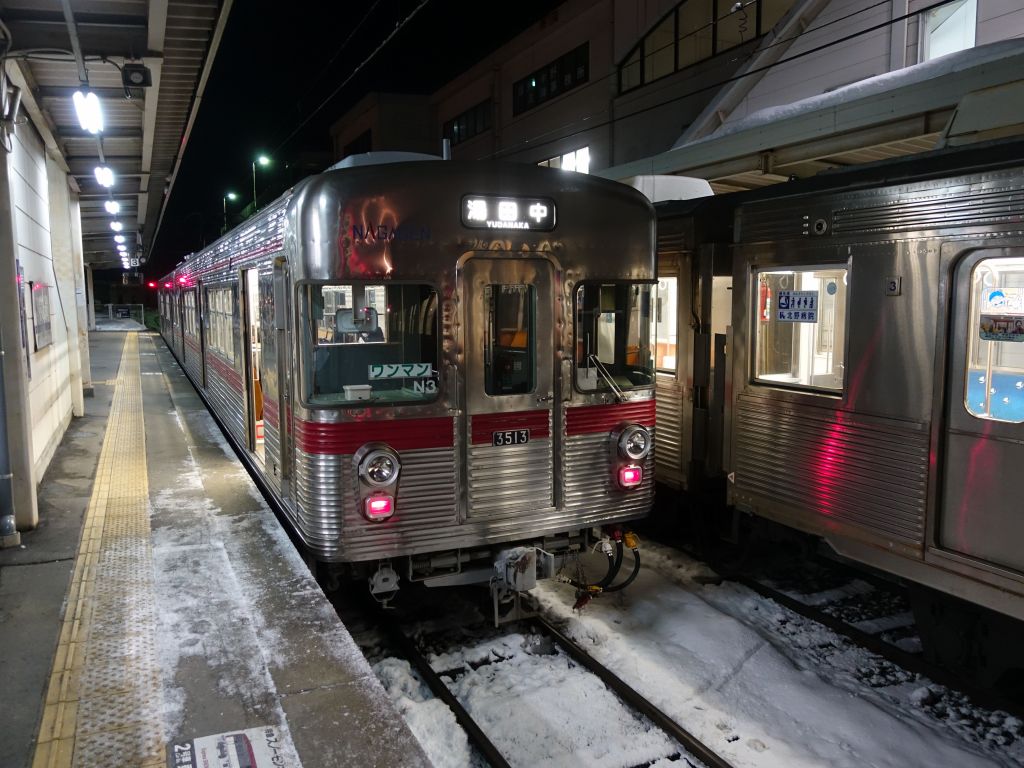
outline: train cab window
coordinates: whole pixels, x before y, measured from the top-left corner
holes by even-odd
[[[982,259],[973,269],[968,332],[968,361],[964,394],[965,408],[972,414],[980,418],[1016,423],[1024,422],[1024,259],[1008,257]]]
[[[486,285],[484,289],[484,306],[487,312],[484,366],[485,393],[492,396],[529,393],[535,389],[535,287],[526,285]]]
[[[844,385],[848,280],[848,270],[844,267],[809,267],[795,270],[771,270],[755,272],[753,299],[755,304],[754,341],[755,380],[763,383],[821,390],[831,393],[842,392]]]
[[[660,374],[675,375],[677,368],[677,350],[678,278],[673,276],[659,278],[655,303],[654,323],[655,361],[655,369]]]
[[[654,382],[654,362],[650,345],[652,284],[646,283],[587,283],[579,285],[576,298],[576,386],[582,392],[622,391],[651,387]]]
[[[417,403],[432,401],[438,396],[438,296],[434,289],[427,285],[346,283],[326,285],[306,285],[300,289],[303,317],[302,349],[306,400],[311,405],[348,405]]]

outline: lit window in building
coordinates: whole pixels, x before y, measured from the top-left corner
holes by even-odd
[[[518,115],[588,81],[589,77],[589,43],[585,43],[514,83],[513,88],[513,115]]]
[[[590,160],[589,147],[584,147],[578,150],[561,155],[539,162],[538,165],[583,173],[589,173]]]
[[[977,10],[976,0],[960,0],[929,11],[922,16],[921,25],[921,61],[927,61],[951,53],[971,48],[975,45],[975,37]]]

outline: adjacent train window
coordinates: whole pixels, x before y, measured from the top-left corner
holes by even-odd
[[[234,310],[235,304],[233,287],[215,289],[210,287],[206,292],[207,304],[207,346],[229,360],[234,361]]]
[[[754,272],[755,327],[754,338],[754,364],[755,379],[760,382],[837,392],[843,391],[848,287],[848,270],[844,267],[809,267],[795,270],[769,270]]]
[[[677,367],[677,349],[678,277],[672,276],[659,278],[656,297],[654,318],[655,368],[660,373],[675,374]]]
[[[535,287],[526,285],[486,285],[483,294],[484,306],[487,314],[484,365],[485,393],[491,396],[530,393],[535,387]]]
[[[431,401],[436,398],[439,390],[438,363],[438,298],[435,290],[427,285],[346,283],[326,285],[305,285],[300,291],[304,320],[302,337],[306,398],[311,405],[354,405],[366,400],[375,404]]]
[[[576,298],[576,386],[582,391],[623,391],[653,386],[654,364],[650,345],[652,284],[646,283],[587,283],[579,285]]]
[[[185,333],[194,337],[198,337],[198,317],[196,299],[196,290],[189,290],[184,293],[184,303],[185,307],[184,326]]]
[[[1016,423],[1024,422],[1024,258],[1001,257],[981,260],[973,269],[968,332],[968,361],[964,397],[965,406],[970,413],[980,418]]]

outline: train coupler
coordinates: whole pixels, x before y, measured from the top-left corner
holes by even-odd
[[[503,623],[530,617],[537,613],[534,601],[526,593],[535,587],[538,579],[551,578],[554,574],[554,555],[536,547],[517,547],[501,551],[494,560],[494,573],[490,582],[490,588],[494,613],[494,623],[496,627]]]

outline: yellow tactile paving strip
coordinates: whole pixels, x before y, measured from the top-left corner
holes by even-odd
[[[145,768],[165,767],[166,759],[161,719],[161,689],[154,645],[155,625],[152,554],[148,505],[148,488],[138,336],[131,332],[125,342],[112,405],[77,556],[32,768],[119,766]]]

